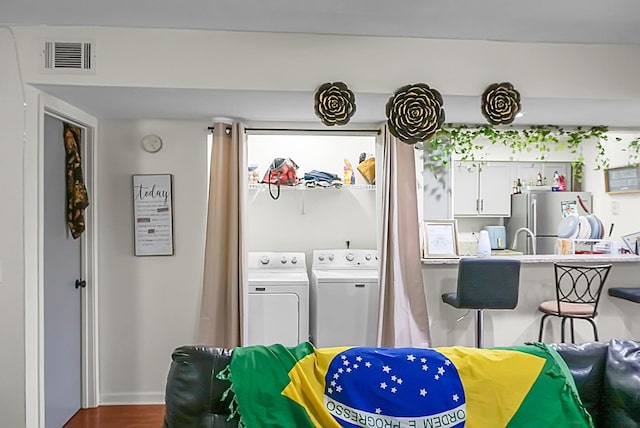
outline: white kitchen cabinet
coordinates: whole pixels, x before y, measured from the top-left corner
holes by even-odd
[[[510,195],[512,191],[512,184],[511,180],[513,165],[509,162],[489,162],[474,167],[472,163],[466,162],[455,162],[453,169],[454,191],[454,215],[463,216],[510,217]]]

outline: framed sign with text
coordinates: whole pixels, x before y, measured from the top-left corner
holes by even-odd
[[[134,256],[161,256],[174,254],[173,219],[172,174],[141,174],[133,176],[132,182],[134,213]]]
[[[451,220],[425,220],[423,225],[424,237],[424,245],[423,250],[424,254],[424,258],[457,258],[459,253],[458,248],[458,240],[457,221],[453,219]]]

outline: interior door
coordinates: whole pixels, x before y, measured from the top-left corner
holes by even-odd
[[[44,378],[45,428],[60,428],[81,408],[81,288],[76,288],[76,280],[81,278],[81,246],[80,239],[74,240],[68,232],[66,224],[66,195],[65,162],[66,158],[63,137],[64,123],[58,119],[45,114],[44,139],[44,278],[43,284],[44,300]]]

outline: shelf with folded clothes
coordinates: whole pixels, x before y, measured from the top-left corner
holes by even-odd
[[[333,184],[327,183],[314,183],[314,185],[309,185],[309,183],[304,183],[302,182],[295,186],[280,186],[281,190],[290,190],[301,191],[308,190],[312,191],[318,189],[335,189],[358,190],[375,190],[377,186],[366,184],[349,184],[337,183]],[[248,189],[252,190],[268,189],[269,184],[263,183],[248,183]],[[274,184],[272,187],[276,187]]]

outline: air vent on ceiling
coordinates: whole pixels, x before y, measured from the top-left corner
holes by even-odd
[[[45,41],[43,56],[44,60],[44,71],[70,72],[95,72],[95,54],[94,43],[90,42],[58,41]]]

